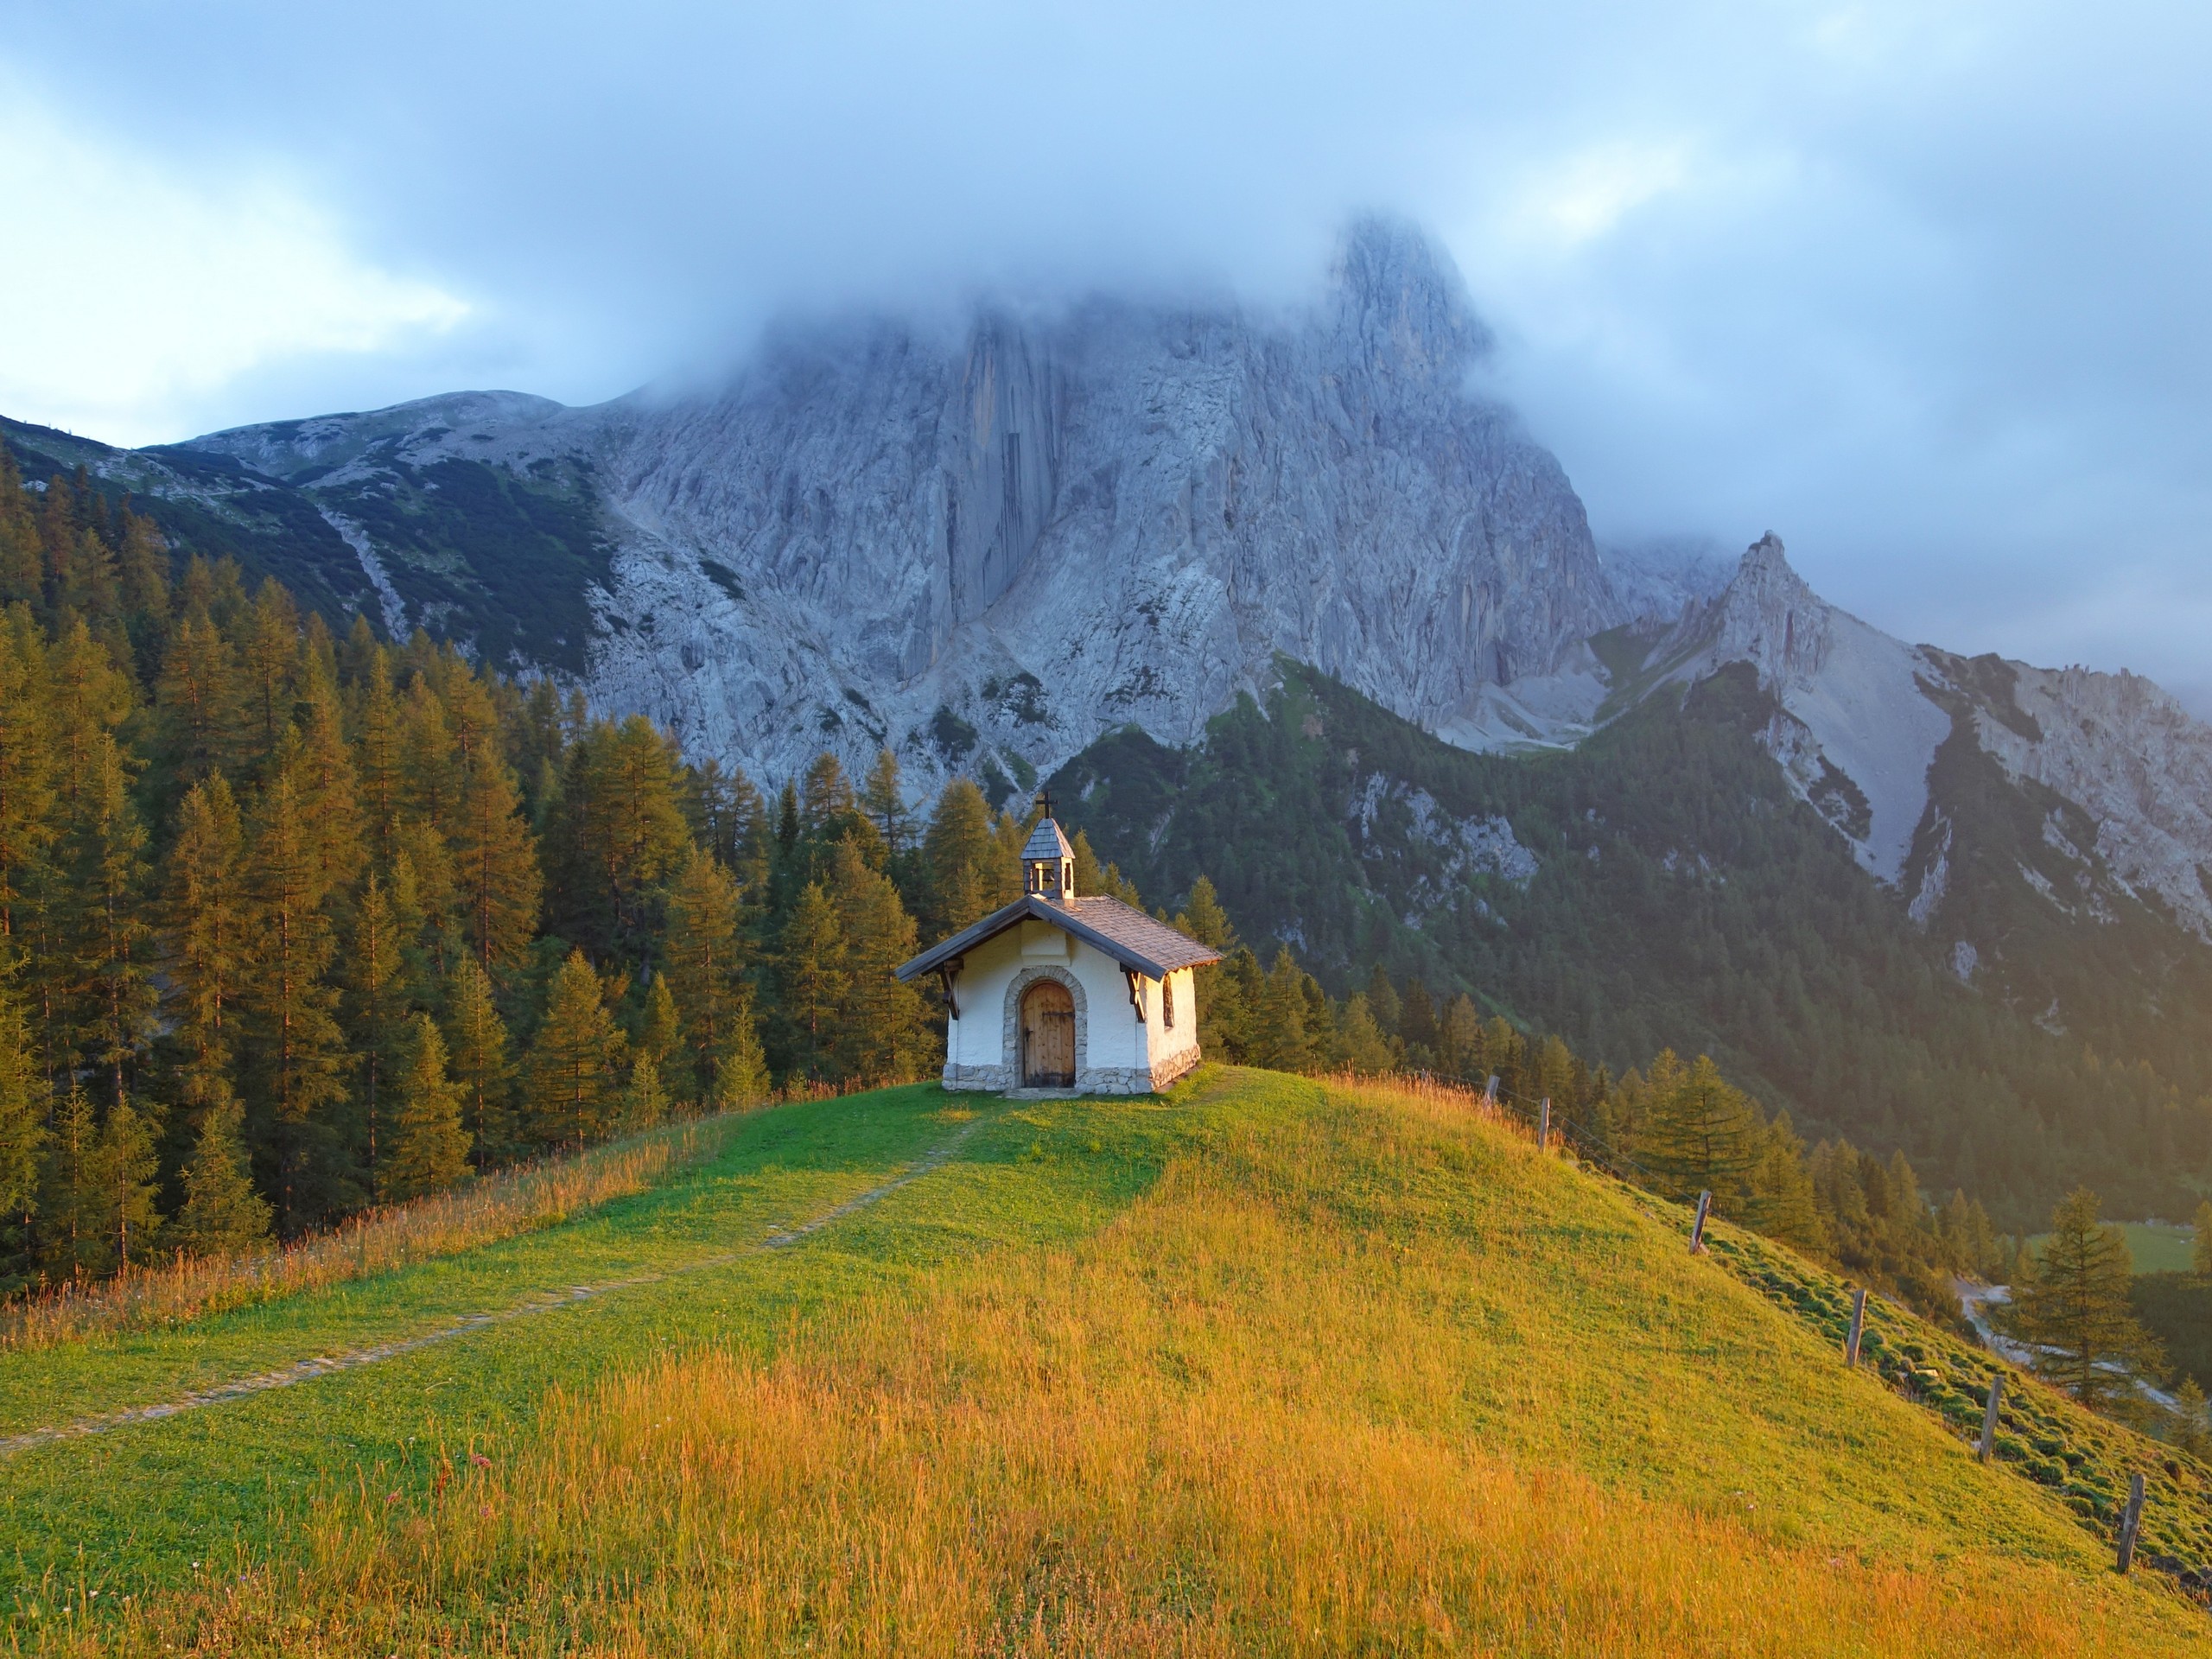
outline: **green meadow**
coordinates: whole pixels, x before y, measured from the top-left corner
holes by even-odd
[[[504,1242],[250,1310],[0,1357],[0,1435],[149,1405],[278,1367],[438,1332],[461,1316],[549,1306],[376,1363],[169,1417],[13,1452],[0,1504],[11,1639],[20,1651],[846,1652],[2184,1653],[2212,1650],[2212,1619],[2153,1574],[2114,1575],[2107,1545],[2050,1491],[1974,1458],[1959,1434],[1716,1259],[1686,1253],[1680,1213],[1440,1101],[1264,1072],[1210,1070],[1166,1099],[1009,1103],[916,1087],[777,1108],[741,1122],[716,1155],[649,1191]]]

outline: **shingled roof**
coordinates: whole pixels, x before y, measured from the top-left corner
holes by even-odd
[[[1159,980],[1179,969],[1220,961],[1219,953],[1118,899],[1103,896],[1083,897],[1056,904],[1039,895],[1027,894],[900,966],[896,976],[905,981],[934,970],[1024,919],[1035,918],[1058,927],[1113,957],[1122,968]]]

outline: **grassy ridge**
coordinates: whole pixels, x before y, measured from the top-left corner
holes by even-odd
[[[312,1438],[284,1415],[317,1395],[316,1472],[240,1522],[244,1559],[87,1622],[58,1577],[16,1603],[17,1639],[62,1649],[707,1651],[792,1647],[838,1651],[2194,1652],[2212,1637],[2202,1615],[2155,1584],[2120,1580],[2057,1501],[2006,1471],[1982,1469],[1946,1430],[1713,1260],[1687,1257],[1674,1217],[1479,1122],[1395,1095],[1254,1072],[1205,1078],[1179,1101],[991,1106],[954,1162],[784,1250],[300,1390],[139,1430],[11,1465],[158,1507],[219,1476],[268,1475]],[[741,1143],[709,1170],[573,1225],[580,1249],[696,1248],[872,1186],[945,1134],[942,1095],[906,1090],[763,1116],[781,1147]],[[566,1226],[480,1252],[486,1259],[560,1243]],[[396,1291],[460,1270],[449,1262],[394,1275]],[[377,1430],[334,1446],[334,1423]]]

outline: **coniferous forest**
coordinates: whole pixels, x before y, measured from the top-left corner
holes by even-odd
[[[235,564],[171,548],[152,522],[79,475],[29,487],[0,460],[0,1284],[11,1292],[95,1278],[178,1253],[231,1253],[313,1231],[365,1206],[447,1189],[486,1169],[702,1110],[933,1073],[942,1056],[938,1010],[891,971],[918,948],[1011,900],[1033,808],[995,811],[965,779],[918,809],[887,751],[857,783],[827,753],[769,797],[742,774],[690,762],[647,721],[601,719],[548,681],[489,674],[423,634],[389,642],[357,616],[340,636],[271,580],[249,589]],[[1719,1210],[1955,1314],[1947,1273],[1995,1269],[2008,1249],[1968,1194],[1930,1203],[1903,1156],[1878,1160],[1836,1138],[1811,1148],[1713,1067],[1666,1053],[1617,1077],[1546,1035],[1380,969],[1337,1000],[1281,947],[1263,964],[1200,874],[1172,919],[1227,955],[1202,988],[1202,1039],[1218,1058],[1289,1071],[1421,1069],[1555,1103],[1563,1135],[1669,1196],[1712,1190]],[[1078,834],[1078,889],[1143,899]]]

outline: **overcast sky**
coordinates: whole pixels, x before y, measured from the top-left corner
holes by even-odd
[[[0,3],[0,152],[10,206],[0,233],[0,412],[128,443],[463,388],[511,387],[582,403],[728,361],[779,308],[941,304],[982,287],[1055,295],[1097,285],[1294,300],[1317,284],[1332,235],[1356,208],[1390,209],[1423,222],[1454,255],[1499,343],[1488,378],[1566,462],[1602,540],[1692,534],[1735,550],[1770,527],[1827,596],[1907,638],[2056,663],[2137,667],[2212,709],[2212,331],[2204,299],[2212,236],[2212,10],[2188,4],[1699,3],[1396,4],[867,6],[327,4]]]

